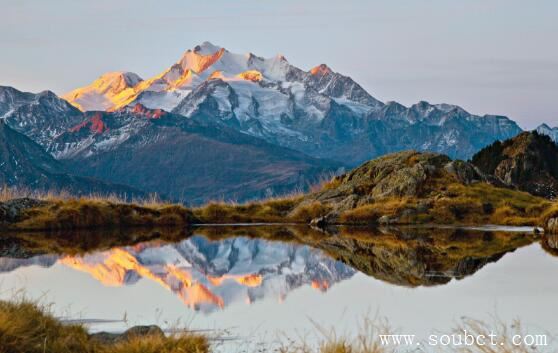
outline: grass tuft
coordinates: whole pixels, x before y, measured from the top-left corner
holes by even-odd
[[[83,326],[71,324],[64,324],[55,318],[48,306],[41,306],[35,303],[21,299],[13,302],[0,301],[0,353],[7,353],[141,353],[202,353],[209,352],[209,344],[206,338],[202,336],[188,333],[168,337],[159,335],[135,336],[113,343],[104,343],[91,338]]]

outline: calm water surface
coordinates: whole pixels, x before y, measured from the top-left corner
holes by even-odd
[[[92,331],[120,331],[134,325],[153,324],[168,328],[182,326],[214,334],[228,340],[216,343],[222,351],[243,351],[254,347],[272,347],[287,337],[311,342],[320,337],[317,327],[335,331],[337,335],[352,335],[360,329],[365,318],[384,317],[399,331],[425,338],[433,332],[448,331],[464,316],[490,321],[495,316],[505,321],[520,319],[531,333],[558,333],[556,301],[558,294],[558,259],[554,250],[529,233],[495,229],[466,230],[444,229],[338,230],[328,235],[308,229],[245,229],[216,228],[209,230],[199,229],[184,240],[174,242],[155,240],[69,255],[64,253],[30,255],[23,252],[0,257],[0,298],[10,299],[15,291],[22,290],[30,297],[53,303],[56,314],[67,319],[85,321]]]

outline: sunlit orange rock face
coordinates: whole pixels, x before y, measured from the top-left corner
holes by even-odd
[[[221,48],[216,52],[212,54],[205,55],[201,54],[196,50],[192,51],[187,51],[179,63],[180,63],[183,68],[187,68],[192,70],[197,73],[201,73],[213,65],[222,57],[225,52],[225,48]]]
[[[236,76],[241,79],[255,82],[261,81],[263,78],[263,76],[261,72],[254,70],[250,70],[241,73]]]
[[[63,96],[62,97],[75,107],[83,111],[88,110],[87,107],[90,100],[94,100],[95,104],[103,110],[110,110],[124,105],[124,102],[129,102],[136,96],[136,92],[133,88],[143,81],[140,77],[132,73],[120,72],[110,72],[101,76],[88,86],[76,89]]]
[[[162,72],[148,79],[141,79],[138,75],[128,72],[110,72],[101,76],[89,85],[73,90],[62,97],[81,111],[105,111],[112,112],[140,102],[149,108],[159,108],[170,112],[192,92],[209,80],[219,79],[227,82],[231,87],[240,84],[244,90],[244,95],[251,96],[253,90],[267,89],[262,85],[246,86],[244,82],[260,82],[266,80],[284,80],[290,66],[286,59],[281,55],[266,59],[250,54],[235,54],[209,43],[205,42],[191,50],[187,50],[180,59]]]
[[[85,128],[89,128],[90,131],[94,133],[99,134],[109,130],[109,129],[106,125],[103,120],[102,113],[99,112],[94,114],[91,118],[79,124],[74,127],[70,128],[70,132],[78,132]]]
[[[170,82],[170,84],[172,88],[173,89],[187,85],[191,83],[193,78],[193,71],[189,69],[186,69],[180,77],[176,80],[172,82]]]
[[[205,285],[194,279],[190,268],[181,268],[169,263],[156,271],[146,266],[141,264],[131,252],[122,248],[115,248],[108,251],[89,256],[79,257],[65,256],[57,261],[62,264],[72,268],[89,274],[105,286],[121,286],[125,284],[127,275],[133,272],[137,273],[140,277],[151,280],[174,293],[186,306],[197,309],[202,305],[212,305],[219,308],[224,308],[225,304],[222,298]],[[263,281],[262,276],[257,274],[248,274],[246,275],[226,275],[219,277],[206,276],[207,281],[214,287],[219,287],[225,282],[230,280],[247,287],[256,287],[261,285]]]
[[[141,104],[136,104],[133,109],[133,113],[140,114],[150,119],[158,119],[167,114],[166,112],[160,109],[148,109],[144,106]]]
[[[326,65],[325,64],[321,64],[321,65],[315,67],[310,70],[310,73],[315,76],[323,76],[332,73],[332,70]]]

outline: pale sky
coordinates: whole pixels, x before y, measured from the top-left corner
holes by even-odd
[[[352,77],[374,96],[383,101],[395,100],[408,106],[423,99],[433,103],[458,104],[472,113],[507,115],[528,130],[543,122],[558,127],[558,0],[343,0],[211,0],[203,1],[173,0],[0,0],[0,84],[34,92],[49,89],[59,94],[87,84],[105,72],[122,70],[135,72],[145,78],[159,73],[176,61],[185,50],[206,40],[235,52],[250,52],[267,58],[282,53],[293,64],[305,70],[325,62],[336,71]]]

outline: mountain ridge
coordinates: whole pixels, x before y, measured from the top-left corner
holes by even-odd
[[[218,199],[242,201],[287,193],[297,189],[302,190],[319,181],[323,174],[330,175],[343,165],[338,163],[315,159],[296,151],[270,144],[263,140],[224,126],[193,119],[185,119],[181,116],[159,110],[150,110],[137,104],[134,108],[126,108],[113,112],[86,112],[88,119],[54,139],[49,151],[71,169],[81,174],[117,183],[127,184],[145,191],[167,195],[173,198],[196,204]]]
[[[69,192],[75,195],[103,194],[107,195],[114,194],[126,198],[138,197],[144,195],[141,191],[122,185],[113,184],[90,178],[68,174],[62,163],[57,161],[37,144],[25,136],[9,128],[4,121],[0,119],[0,183],[7,187],[13,187],[33,192],[37,191],[50,192]]]
[[[134,87],[123,86],[109,108],[94,103],[103,95],[81,102],[79,92],[89,92],[92,86],[86,86],[65,96],[72,104],[86,107],[90,110],[116,110],[124,106],[140,103],[151,109],[159,108],[189,117],[203,115],[208,119],[234,127],[240,131],[265,139],[269,142],[294,149],[318,158],[328,157],[354,166],[379,155],[406,149],[429,150],[448,154],[452,157],[467,158],[494,140],[510,138],[522,131],[516,123],[506,117],[490,115],[476,116],[455,105],[420,102],[408,108],[394,102],[383,103],[376,99],[351,78],[335,72],[324,63],[307,71],[297,68],[280,55],[266,59],[251,54],[234,54],[221,47],[206,42],[192,50],[187,50],[177,62],[158,75],[136,83]],[[386,130],[400,130],[402,139],[396,140],[383,135]],[[352,145],[354,140],[363,145],[360,150]]]
[[[4,99],[5,122],[13,129],[27,136],[39,144],[68,169],[87,177],[100,178],[111,183],[124,184],[173,199],[197,203],[218,199],[242,201],[307,189],[309,185],[318,182],[323,174],[332,175],[343,163],[315,159],[300,152],[282,147],[215,122],[194,118],[189,119],[158,109],[148,109],[139,104],[112,112],[97,111],[84,113],[50,92],[37,94],[21,92],[12,88],[0,88],[0,93],[6,91],[11,100]]]

